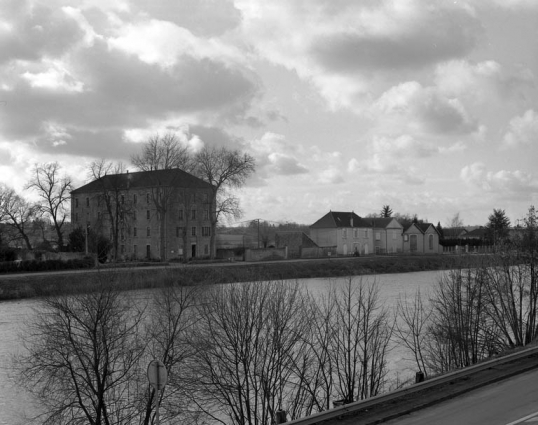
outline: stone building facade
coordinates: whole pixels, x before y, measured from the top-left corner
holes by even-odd
[[[186,260],[197,257],[209,257],[211,253],[211,219],[215,219],[213,186],[206,182],[184,171],[176,169],[105,175],[71,192],[71,220],[74,227],[90,226],[96,233],[106,236],[117,248],[118,259],[159,259],[163,260],[180,259]]]

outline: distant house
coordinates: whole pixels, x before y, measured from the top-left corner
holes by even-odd
[[[461,237],[461,239],[472,240],[481,240],[483,241],[487,239],[488,233],[488,229],[484,227],[480,227],[473,230],[469,231]]]
[[[326,248],[334,248],[339,255],[350,255],[356,253],[363,255],[373,253],[373,229],[370,222],[360,217],[353,212],[337,212],[331,211],[310,226],[310,237],[319,247]]]
[[[405,229],[403,233],[403,251],[410,253],[435,254],[439,253],[439,233],[435,226],[431,223],[413,223]]]
[[[464,238],[467,233],[469,233],[468,230],[462,227],[455,227],[453,228],[443,228],[443,235],[444,239],[449,240],[458,240]]]
[[[365,220],[370,223],[373,230],[375,253],[393,253],[402,252],[403,248],[402,243],[402,235],[404,228],[396,219],[391,217],[387,218],[379,218],[366,218]]]
[[[310,248],[318,248],[317,244],[307,235],[303,232],[299,231],[286,231],[282,232],[276,232],[275,237],[275,244],[277,248],[281,248],[288,247],[288,258],[297,258],[301,257],[301,253],[303,249]]]

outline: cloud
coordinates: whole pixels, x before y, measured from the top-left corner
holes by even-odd
[[[464,59],[458,59],[439,63],[436,67],[434,75],[434,82],[440,93],[448,97],[456,97],[474,104],[482,104],[488,102],[498,102],[504,99],[517,99],[527,97],[526,92],[535,85],[533,72],[528,68],[517,63],[510,72],[497,61],[491,60],[479,62],[470,62]]]
[[[538,190],[538,181],[532,174],[523,172],[519,170],[513,171],[501,170],[496,172],[488,171],[485,164],[481,162],[476,162],[463,168],[460,173],[460,178],[469,186],[491,194],[507,198],[514,199],[528,200],[529,194]]]
[[[241,22],[241,16],[240,12],[234,5],[232,0],[184,0],[180,1],[174,0],[161,0],[157,1],[149,0],[134,0],[133,7],[144,13],[157,19],[169,21],[188,30],[194,34],[206,37],[216,37],[234,29]]]
[[[3,17],[0,17],[0,65],[13,60],[24,60],[29,61],[38,60],[42,57],[59,57],[69,50],[74,43],[83,39],[84,33],[73,19],[61,9],[47,7],[40,4],[32,4],[28,1],[22,0],[8,0],[2,3]]]
[[[521,116],[517,116],[510,120],[508,131],[505,134],[502,143],[502,147],[508,149],[520,146],[536,144],[538,139],[538,115],[534,110],[529,109]]]
[[[330,2],[316,0],[276,1],[259,3],[248,0],[237,0],[236,5],[241,11],[243,18],[241,29],[245,37],[252,41],[256,52],[266,60],[297,72],[300,77],[312,83],[325,98],[332,109],[347,108],[358,111],[364,110],[372,98],[401,79],[403,75],[416,75],[417,70],[425,69],[440,61],[464,56],[474,47],[476,38],[483,32],[470,6],[458,3],[438,2],[424,6],[423,2],[416,0],[394,1],[390,0],[358,2],[345,0]]]
[[[409,81],[397,85],[384,92],[372,106],[371,113],[372,117],[380,117],[384,121],[388,119],[401,127],[414,131],[439,134],[458,134],[471,133],[477,131],[478,127],[476,120],[472,117],[459,99],[446,97],[434,87],[424,87],[416,81]]]
[[[267,132],[259,139],[254,140],[250,142],[250,147],[257,161],[257,173],[259,173],[261,178],[267,178],[272,175],[280,175],[289,176],[307,173],[308,169],[299,162],[300,148],[286,140],[284,135]]]

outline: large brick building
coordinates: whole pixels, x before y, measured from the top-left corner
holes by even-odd
[[[209,257],[211,253],[211,218],[214,218],[214,190],[210,184],[188,173],[178,169],[151,171],[106,175],[71,192],[71,219],[73,226],[89,226],[97,233],[105,236],[115,243],[118,258],[131,258],[135,259],[154,258],[165,260],[177,258]]]

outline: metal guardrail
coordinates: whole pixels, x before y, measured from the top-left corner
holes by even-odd
[[[538,347],[533,347],[518,352],[454,371],[398,390],[341,406],[305,417],[286,422],[286,424],[293,425],[313,425],[325,421],[335,419],[341,416],[363,410],[381,403],[391,401],[403,396],[409,395],[426,389],[447,383],[464,376],[517,360],[534,354],[538,354]]]

